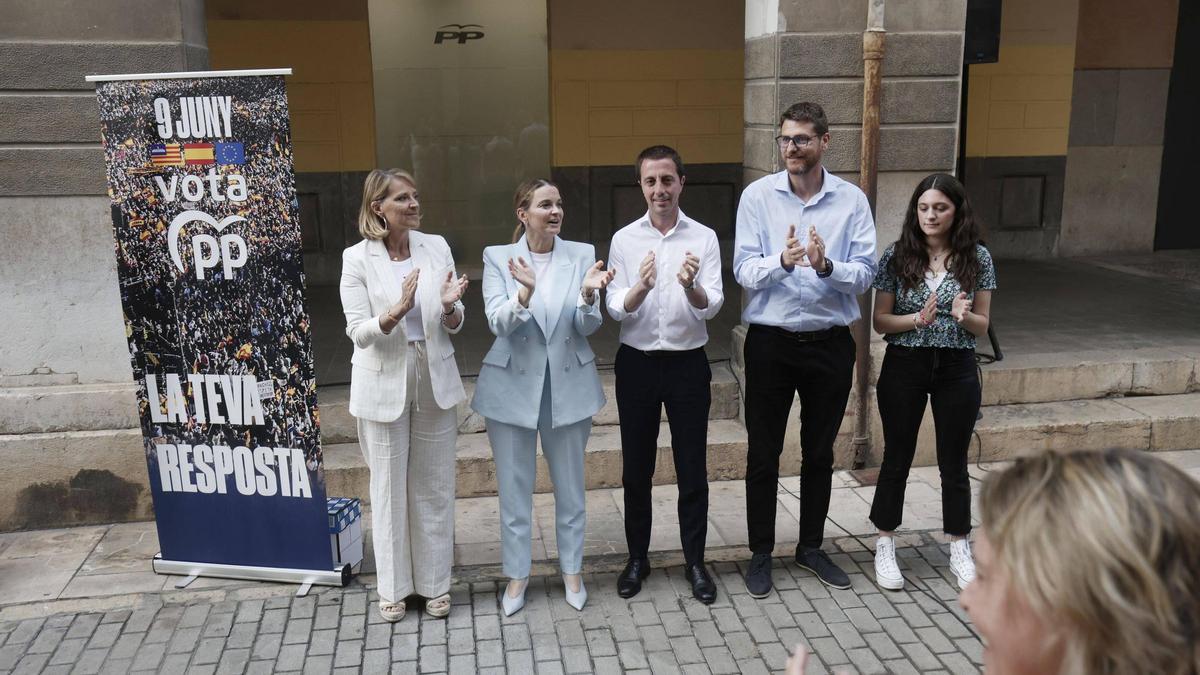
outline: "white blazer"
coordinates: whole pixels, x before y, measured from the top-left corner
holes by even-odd
[[[347,324],[346,332],[354,344],[349,411],[355,417],[383,423],[395,421],[406,408],[407,344],[403,319],[387,335],[382,331],[379,320],[402,297],[402,286],[393,269],[385,246],[381,240],[364,240],[344,250],[340,293]],[[439,408],[450,409],[466,398],[454,355],[454,350],[449,335],[460,331],[465,319],[462,301],[456,303],[456,311],[462,320],[453,330],[442,323],[440,291],[447,272],[456,273],[451,251],[442,236],[410,231],[410,252],[414,267],[421,270],[417,291],[419,300],[432,388]]]

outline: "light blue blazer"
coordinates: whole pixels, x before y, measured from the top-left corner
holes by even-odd
[[[484,356],[471,408],[486,418],[529,429],[538,428],[546,370],[549,365],[552,401],[550,427],[559,427],[591,417],[605,405],[605,398],[594,362],[595,358],[586,337],[596,331],[602,323],[599,296],[591,306],[579,306],[580,290],[585,273],[595,262],[595,249],[591,244],[566,241],[556,237],[546,282],[550,289],[535,288],[529,308],[522,308],[515,300],[519,285],[507,269],[508,260],[523,257],[528,263],[532,260],[526,238],[513,244],[487,247],[484,251],[483,295],[489,328],[497,337],[490,351]]]

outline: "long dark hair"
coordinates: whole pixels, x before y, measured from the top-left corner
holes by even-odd
[[[928,190],[935,189],[944,194],[955,206],[955,215],[949,231],[950,250],[946,262],[946,269],[958,282],[964,291],[972,292],[980,274],[981,267],[976,248],[981,239],[981,227],[975,218],[965,188],[958,179],[949,174],[940,173],[927,176],[915,188],[909,203],[899,238],[895,244],[889,270],[902,282],[904,288],[915,288],[923,281],[925,272],[930,263],[925,244],[926,238],[920,226],[917,209],[919,199]]]

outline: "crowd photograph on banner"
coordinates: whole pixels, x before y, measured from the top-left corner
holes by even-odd
[[[1,9],[0,228],[4,233],[0,382],[0,673],[867,673],[1200,674],[1200,264],[1200,230],[1190,226],[1189,159],[1200,150],[1191,122],[1200,112],[1200,6],[1181,1],[1033,0],[743,0],[428,2],[393,0],[150,3],[15,0]]]

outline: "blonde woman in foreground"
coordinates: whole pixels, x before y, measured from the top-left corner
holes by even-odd
[[[1062,453],[1049,452],[1021,459],[985,480],[980,499],[982,527],[976,543],[977,578],[960,594],[960,601],[985,643],[985,671],[991,675],[1016,673],[1100,675],[1134,673],[1193,675],[1200,673],[1200,522],[1195,515],[1200,508],[1200,483],[1178,468],[1153,455],[1139,451],[1111,450]],[[787,663],[788,673],[804,673],[807,651],[800,645]]]

